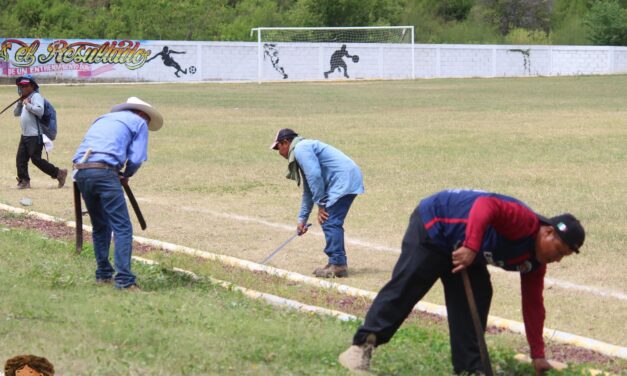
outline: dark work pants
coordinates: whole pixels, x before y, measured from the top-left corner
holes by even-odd
[[[447,309],[452,357],[452,361],[455,373],[483,371],[478,344],[460,273],[452,274],[452,257],[443,250],[437,248],[429,238],[416,208],[410,219],[408,228],[403,239],[401,254],[393,271],[392,278],[381,290],[375,299],[366,316],[364,324],[359,328],[353,339],[353,344],[357,345],[364,344],[369,333],[376,334],[376,345],[384,344],[389,341],[418,302],[427,293],[437,280],[441,279],[443,284]],[[472,265],[467,270],[474,294],[480,317],[485,329],[492,295],[492,288],[488,271],[484,265]]]
[[[56,179],[59,169],[44,159],[42,159],[43,142],[41,142],[39,136],[21,136],[16,157],[16,163],[18,178],[19,181],[30,181],[30,178],[28,170],[28,164],[29,160],[43,172],[51,177],[51,178]]]

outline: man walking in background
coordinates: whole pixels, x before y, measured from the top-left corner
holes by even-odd
[[[14,110],[14,115],[20,118],[21,135],[16,158],[18,189],[26,189],[30,188],[30,177],[28,169],[28,165],[29,159],[38,168],[52,178],[58,180],[58,187],[62,188],[65,183],[67,175],[67,169],[60,169],[44,159],[42,159],[43,142],[42,133],[39,122],[44,113],[44,99],[39,92],[39,86],[35,80],[31,75],[24,75],[16,79],[16,84],[20,98]]]
[[[321,225],[326,238],[326,246],[324,250],[328,257],[328,262],[326,266],[316,269],[313,274],[319,278],[348,277],[347,259],[344,243],[344,221],[356,195],[364,193],[364,188],[362,174],[356,163],[339,150],[320,141],[301,138],[294,130],[285,128],[279,130],[270,148],[274,150],[278,150],[279,154],[288,160],[288,171],[285,177],[296,181],[300,187],[302,173],[303,179],[303,192],[300,211],[298,216],[297,233],[302,234],[308,231],[306,224],[314,204],[318,205],[318,221]]]
[[[487,264],[520,273],[522,296],[522,310],[527,338],[536,373],[541,374],[552,367],[545,358],[544,340],[542,336],[545,317],[543,298],[543,285],[547,264],[560,261],[564,257],[578,252],[585,239],[585,232],[579,221],[570,214],[563,214],[549,219],[535,213],[523,203],[513,198],[499,194],[470,190],[446,190],[422,200],[411,216],[402,244],[402,251],[391,278],[375,298],[363,324],[354,335],[353,344],[339,358],[341,364],[350,370],[363,371],[368,369],[374,348],[389,341],[420,299],[426,294],[439,278],[443,284],[448,318],[453,367],[456,374],[484,372],[478,343],[460,272],[466,268],[470,280],[480,318],[485,330],[492,296],[492,289]]]
[[[106,284],[115,282],[115,288],[138,290],[135,276],[131,271],[132,239],[132,228],[121,183],[135,174],[143,162],[147,160],[148,130],[157,131],[163,126],[163,117],[154,107],[136,97],[131,97],[124,103],[114,106],[110,112],[96,119],[87,132],[73,159],[76,181],[89,213],[93,229],[92,235],[95,256],[97,264],[96,282]],[[114,270],[109,260],[109,251],[112,232],[114,236],[114,249],[115,279],[112,278]]]

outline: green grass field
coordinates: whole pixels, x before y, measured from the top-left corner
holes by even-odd
[[[279,309],[247,299],[240,294],[157,267],[134,263],[134,270],[142,280],[143,292],[119,292],[112,287],[96,285],[93,280],[94,257],[88,251],[76,257],[72,244],[62,241],[46,239],[33,232],[0,228],[0,267],[12,273],[0,273],[2,304],[0,308],[0,359],[5,360],[16,355],[34,353],[51,361],[59,375],[348,375],[335,360],[356,328],[357,322],[343,323],[334,319]],[[431,374],[449,374],[448,339],[444,331],[407,324],[399,331],[394,343],[380,349],[373,364],[373,372],[384,375]],[[502,347],[493,347],[491,356],[500,375],[523,375],[531,373],[530,366],[516,363],[512,358],[513,352]],[[569,375],[578,375],[574,369]]]
[[[549,267],[548,277],[624,294],[625,250],[627,246],[625,199],[627,192],[627,98],[625,92],[627,76],[545,78],[432,80],[385,82],[248,84],[42,86],[42,93],[56,105],[60,121],[59,137],[50,160],[66,167],[88,126],[95,118],[133,94],[153,104],[162,111],[166,119],[164,129],[150,135],[149,160],[131,182],[148,222],[148,230],[136,234],[259,262],[291,234],[294,223],[300,203],[300,189],[283,177],[287,163],[268,147],[279,127],[292,127],[306,137],[320,139],[342,149],[363,168],[367,193],[356,200],[345,225],[347,236],[363,242],[347,244],[351,275],[344,283],[376,291],[389,277],[397,255],[372,248],[377,245],[398,249],[410,213],[422,197],[444,188],[463,187],[491,190],[515,196],[546,216],[568,211],[580,217],[589,233],[581,253]],[[623,346],[627,345],[627,332],[619,330],[627,320],[627,301],[554,287],[546,290],[547,326]],[[15,191],[15,153],[19,137],[18,121],[6,112],[0,119],[5,135],[0,141],[0,202],[17,206],[21,197],[34,199],[32,209],[68,219],[73,217],[71,188],[54,189],[55,182],[33,169],[31,191]],[[296,240],[272,260],[272,265],[306,274],[326,262],[322,250],[324,242],[317,224],[305,237]],[[512,273],[494,273],[495,296],[491,314],[520,321],[519,281]],[[8,103],[16,97],[14,87],[0,87],[0,103]],[[439,287],[427,296],[427,302],[443,302]]]

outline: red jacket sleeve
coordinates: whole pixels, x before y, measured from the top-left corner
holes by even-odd
[[[531,356],[533,359],[545,357],[543,335],[542,337],[545,317],[545,309],[543,299],[543,287],[544,277],[546,273],[546,265],[540,265],[538,268],[527,273],[521,273],[521,288],[523,317],[526,335],[531,351]]]
[[[479,197],[473,204],[469,213],[469,217],[466,227],[465,240],[463,245],[476,252],[480,250],[484,235],[488,226],[492,226],[500,235],[507,239],[512,240],[534,235],[537,231],[539,227],[539,221],[536,215],[527,207],[517,202],[508,201],[495,197]]]

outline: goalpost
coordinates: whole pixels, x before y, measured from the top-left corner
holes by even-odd
[[[373,27],[260,27],[251,29],[251,36],[257,32],[257,74],[258,82],[283,79],[303,80],[346,79],[352,78],[363,79],[414,79],[415,75],[414,26],[375,26]]]

